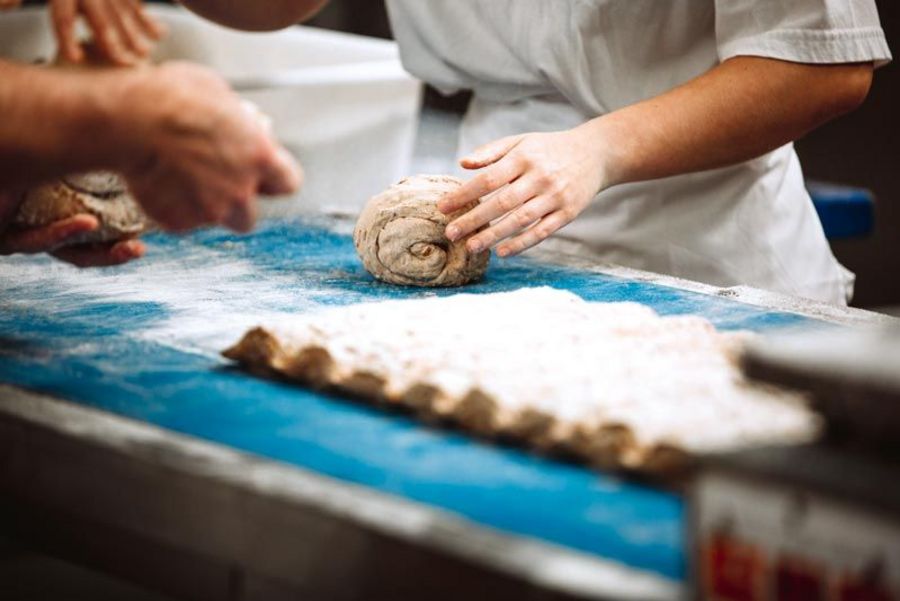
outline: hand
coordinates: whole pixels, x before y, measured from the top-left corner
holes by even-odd
[[[151,218],[168,231],[183,231],[206,224],[220,224],[240,232],[250,231],[255,223],[257,194],[286,194],[296,191],[302,180],[302,171],[287,152],[274,141],[264,125],[219,76],[204,68],[186,63],[171,63],[158,67],[149,67],[122,74],[127,82],[119,91],[120,100],[111,119],[118,131],[111,132],[114,140],[120,140],[124,162],[116,167],[125,177],[133,194]]]
[[[22,0],[0,0],[0,11],[13,9],[17,8],[21,6]]]
[[[479,205],[451,222],[446,229],[446,236],[453,242],[502,217],[499,221],[470,238],[466,245],[469,252],[479,252],[501,242],[497,249],[498,256],[505,257],[517,254],[537,244],[573,220],[591,201],[605,185],[604,160],[601,154],[602,146],[586,125],[572,130],[550,133],[534,133],[504,138],[481,147],[460,161],[465,169],[481,169],[480,173],[460,188],[444,197],[438,204],[439,211],[449,214],[481,198]]]
[[[65,243],[79,235],[96,230],[99,226],[99,222],[93,215],[80,214],[42,227],[19,231],[8,231],[0,237],[0,255],[20,253],[32,254],[46,252],[61,260],[80,267],[117,265],[143,256],[145,249],[144,244],[136,240],[126,240],[108,244],[89,244],[61,247]],[[19,205],[12,194],[0,193],[0,223],[7,222]]]
[[[62,57],[69,62],[78,63],[85,60],[85,52],[75,34],[75,24],[78,17],[84,16],[93,34],[94,45],[104,60],[117,65],[134,65],[149,55],[155,42],[164,34],[164,27],[147,13],[139,0],[50,0],[51,17]]]

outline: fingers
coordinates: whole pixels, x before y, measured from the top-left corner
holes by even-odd
[[[279,195],[290,194],[298,190],[303,181],[303,173],[300,166],[289,152],[275,141],[272,121],[270,117],[261,111],[255,103],[241,99],[241,105],[244,111],[264,134],[264,139],[259,164],[261,171],[258,192],[265,195]]]
[[[121,263],[142,257],[146,252],[146,247],[144,243],[135,239],[131,239],[114,243],[111,249],[110,254],[113,259]]]
[[[249,100],[244,99],[240,99],[240,104],[245,113],[260,127],[267,136],[272,136],[273,126],[272,121],[270,117],[261,111],[257,104]]]
[[[138,240],[127,240],[111,244],[79,245],[59,249],[51,254],[58,259],[79,267],[99,267],[119,265],[141,257],[146,253],[146,246]]]
[[[445,214],[450,214],[457,211],[499,189],[518,178],[524,171],[524,165],[517,161],[508,158],[489,167],[459,188],[448,194],[437,203],[438,210]]]
[[[118,30],[118,35],[135,59],[145,59],[153,49],[153,42],[160,39],[164,33],[164,29],[160,23],[147,13],[139,0],[105,0],[107,4],[107,9]]]
[[[461,167],[468,169],[480,169],[496,162],[502,158],[514,148],[524,137],[522,134],[515,136],[511,136],[483,145],[465,157],[460,160]]]
[[[230,209],[224,217],[215,221],[238,233],[246,233],[252,230],[256,221],[256,200],[252,197],[248,197],[234,202],[230,205]]]
[[[275,142],[266,124],[267,120],[254,106],[242,102],[221,77],[206,69],[190,64],[170,64],[165,66],[145,69],[140,73],[139,81],[149,92],[137,96],[150,99],[146,108],[151,126],[146,128],[152,138],[147,150],[148,158],[125,170],[130,189],[145,211],[167,231],[181,231],[205,225],[221,225],[243,233],[250,230],[256,222],[256,195],[261,194],[288,194],[297,190],[302,180],[302,171],[293,158]],[[173,128],[170,123],[184,124]]]
[[[50,5],[51,18],[62,57],[69,62],[82,62],[84,54],[75,32],[75,26],[77,15],[77,0],[53,0]]]
[[[555,211],[557,206],[554,200],[548,196],[540,196],[531,200],[509,214],[497,223],[472,237],[466,244],[467,250],[473,253],[482,251],[528,228],[547,215]],[[498,249],[498,256],[506,256],[501,254]]]
[[[166,29],[163,24],[149,14],[145,9],[140,0],[127,0],[130,6],[132,14],[144,33],[152,40],[159,40],[166,34]]]
[[[445,233],[450,240],[466,239],[466,247],[471,252],[479,252],[497,244],[497,254],[501,257],[519,253],[544,239],[579,215],[605,186],[604,173],[607,158],[603,146],[594,139],[595,132],[580,127],[566,131],[533,133],[501,140],[480,148],[462,163],[476,167],[488,165],[472,180],[440,201],[437,207],[443,212],[466,209],[465,203],[480,196],[481,204],[452,219]]]
[[[47,226],[9,234],[3,242],[0,254],[47,252],[59,259],[80,267],[117,265],[142,256],[147,248],[141,241],[131,239],[111,244],[90,244],[59,247],[76,236],[96,230],[99,226],[98,220],[93,215],[81,214],[54,223]]]
[[[107,0],[107,6],[111,21],[117,29],[117,34],[126,50],[132,55],[132,60],[144,58],[148,55],[152,47],[150,41],[139,22],[134,13],[134,6],[127,0]]]
[[[162,187],[162,194],[168,193],[168,202],[152,211],[148,210],[148,214],[159,224],[164,231],[179,234],[185,233],[195,228],[213,223],[217,223],[224,219],[224,209],[219,215],[215,215],[212,209],[207,210],[201,200],[205,197],[205,193],[201,191],[188,195],[174,187]],[[221,198],[216,198],[217,203],[225,204]]]
[[[148,55],[152,49],[152,41],[159,39],[164,33],[162,26],[146,13],[141,3],[136,0],[81,0],[80,7],[91,28],[95,43],[105,57],[113,63],[126,66],[135,64]],[[71,0],[65,0],[73,3],[78,7],[78,2]],[[64,0],[54,0],[59,3]]]
[[[534,197],[533,187],[527,178],[521,178],[483,200],[480,204],[448,224],[445,234],[449,240],[455,241],[463,238],[494,220],[516,209]],[[469,246],[471,252],[477,252],[483,249]]]
[[[303,173],[301,167],[284,148],[273,144],[271,149],[259,163],[259,177],[256,192],[265,195],[279,195],[292,194],[298,190],[303,180]],[[246,233],[253,229],[257,218],[257,205],[255,195],[249,195],[233,202],[230,211],[220,223],[231,229],[240,233]]]
[[[99,222],[95,216],[84,214],[79,214],[67,219],[56,222],[47,226],[27,230],[19,232],[11,232],[7,234],[0,250],[1,254],[50,252],[77,235],[93,231],[99,227]]]
[[[282,146],[276,146],[271,158],[263,162],[261,166],[262,169],[258,191],[265,195],[280,195],[291,194],[297,191],[302,184],[304,176],[302,168],[290,154]]]
[[[507,257],[518,254],[536,245],[544,240],[571,221],[571,217],[563,210],[557,210],[536,223],[517,236],[499,246],[496,253],[501,257]]]
[[[104,56],[114,63],[121,65],[130,65],[134,63],[135,59],[131,52],[127,50],[119,34],[118,28],[115,22],[116,9],[110,10],[106,0],[82,0],[81,7],[84,15],[87,20],[93,35],[94,42]]]

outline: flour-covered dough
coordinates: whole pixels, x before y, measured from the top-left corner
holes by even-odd
[[[366,269],[377,278],[390,283],[419,286],[459,286],[478,280],[483,276],[489,261],[489,252],[470,254],[465,249],[466,238],[452,243],[444,236],[444,230],[450,221],[476,204],[464,208],[454,215],[445,215],[437,209],[437,200],[463,184],[462,180],[449,176],[418,175],[404,179],[370,200],[361,213],[354,232],[354,243],[358,254]]]
[[[43,226],[80,214],[90,214],[98,219],[100,226],[97,230],[68,239],[67,244],[76,244],[114,241],[136,236],[148,228],[148,219],[137,203],[129,193],[124,181],[117,174],[109,172],[93,172],[85,174],[68,176],[53,182],[35,187],[26,192],[23,201],[11,223],[13,229],[25,229]]]
[[[681,464],[690,455],[741,449],[755,446],[809,441],[817,434],[819,422],[800,396],[745,381],[735,360],[748,333],[718,332],[708,320],[695,316],[659,316],[651,308],[633,303],[589,303],[571,293],[545,287],[503,293],[365,303],[303,315],[250,330],[226,355],[253,370],[277,375],[316,387],[330,387],[365,398],[401,404],[429,417],[452,420],[475,432],[520,439],[540,448],[562,449],[599,465],[661,472]]]
[[[90,214],[98,219],[100,226],[97,230],[72,237],[66,241],[66,245],[112,242],[137,236],[149,227],[149,221],[141,208],[128,191],[124,180],[116,173],[105,171],[98,171],[80,174],[73,174],[25,191],[22,202],[10,225],[13,230],[39,227],[80,214]],[[56,57],[51,68],[69,70],[94,70],[112,67],[93,43],[83,45],[87,59],[82,63],[69,63],[60,55]]]

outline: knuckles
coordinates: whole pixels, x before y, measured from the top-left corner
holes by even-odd
[[[547,192],[548,197],[552,200],[555,206],[559,207],[563,207],[565,203],[566,198],[564,192],[558,189],[554,189]]]
[[[523,210],[514,214],[515,224],[520,228],[525,228],[532,224],[536,219],[533,213]]]
[[[449,194],[440,200],[441,210],[446,213],[451,213],[459,209],[462,205],[461,200],[458,196]]]
[[[535,232],[537,239],[536,241],[540,241],[544,240],[554,233],[556,229],[555,226],[549,225],[541,225],[536,227]]]
[[[517,254],[526,248],[526,244],[520,239],[515,239],[509,242],[505,248],[509,254]]]
[[[547,170],[543,169],[538,169],[534,176],[536,184],[542,189],[546,189],[550,188],[554,186],[554,178]]]
[[[493,227],[472,238],[472,240],[478,243],[481,248],[487,248],[493,245],[500,237],[493,231]]]
[[[553,178],[547,189],[547,194],[554,202],[557,206],[562,207],[567,206],[570,195],[570,190],[569,186],[558,178]]]
[[[495,201],[496,206],[505,213],[513,210],[520,204],[517,198],[515,198],[510,192],[499,196]]]
[[[566,223],[570,222],[575,219],[578,213],[576,209],[570,206],[564,206],[560,211],[561,215],[565,220]]]
[[[481,176],[480,187],[481,189],[486,191],[485,195],[498,189],[507,183],[502,181],[500,177],[492,173],[486,173]]]
[[[539,164],[531,154],[523,150],[517,154],[517,161],[518,167],[524,171],[534,171],[539,169]]]

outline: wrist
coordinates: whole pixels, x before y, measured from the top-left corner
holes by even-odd
[[[631,174],[631,145],[626,134],[626,130],[616,117],[615,112],[588,121],[577,128],[588,140],[592,161],[597,167],[601,183],[600,190],[617,185],[633,181]]]
[[[0,123],[0,162],[7,168],[0,171],[0,188],[25,187],[66,174],[100,169],[121,170],[125,160],[137,156],[132,137],[122,135],[122,115],[129,111],[127,94],[121,88],[130,75],[124,70],[75,70],[26,66],[0,61],[0,107],[4,116]]]
[[[128,153],[128,149],[120,147],[118,134],[122,113],[127,110],[127,104],[119,91],[120,81],[125,75],[122,71],[91,72],[86,70],[66,71],[55,69],[47,72],[48,82],[62,92],[57,92],[46,98],[47,124],[53,130],[46,137],[50,142],[43,155],[51,157],[58,153],[57,162],[68,171],[80,171],[98,169],[116,170],[121,166],[122,160]]]
[[[149,160],[153,113],[147,109],[149,99],[152,107],[153,100],[142,93],[142,85],[147,76],[152,77],[151,68],[109,69],[94,75],[95,80],[85,100],[83,118],[94,133],[96,141],[93,151],[102,168],[120,172],[127,172]]]

